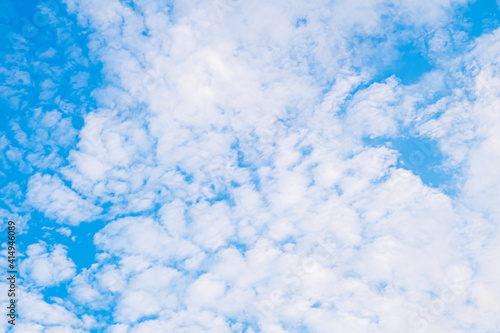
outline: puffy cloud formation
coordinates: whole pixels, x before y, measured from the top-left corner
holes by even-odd
[[[33,206],[42,211],[49,217],[54,219],[60,223],[66,223],[72,225],[76,225],[84,221],[88,221],[97,214],[101,212],[102,209],[91,204],[84,200],[81,196],[65,185],[61,179],[56,176],[36,174],[30,178],[28,185],[28,192],[27,196],[29,201]]]
[[[75,275],[75,265],[71,259],[67,258],[67,252],[62,245],[56,245],[49,251],[47,251],[47,244],[40,242],[35,244],[30,245],[26,251],[27,258],[22,263],[20,267],[21,273],[23,273],[28,284],[33,283],[38,286],[44,287],[56,285],[65,280],[72,279]]]
[[[61,235],[93,238],[92,264],[76,267],[62,245],[30,244],[21,265],[25,278],[33,283],[26,292],[26,300],[40,305],[23,324],[23,332],[55,331],[62,327],[71,332],[333,332],[492,332],[499,328],[500,289],[495,282],[499,272],[499,130],[499,29],[485,30],[478,38],[467,34],[460,22],[468,1],[259,1],[225,0],[189,2],[154,0],[122,1],[66,0],[64,5],[88,34],[89,58],[100,62],[103,81],[90,94],[96,104],[85,112],[77,137],[58,162],[26,165],[36,170],[27,183],[26,203],[57,223],[72,226],[54,230]],[[55,146],[71,141],[55,128],[67,118],[57,111],[47,111],[38,117]],[[93,77],[80,67],[67,79],[72,90],[84,89]],[[28,153],[8,147],[7,139],[0,139],[3,159],[22,164]],[[67,280],[66,296],[43,299],[44,287],[53,286]],[[57,84],[43,80],[41,100],[56,94]],[[74,48],[66,56],[84,64],[82,53]],[[90,233],[81,222],[99,223],[103,224]],[[29,84],[30,75],[19,72],[15,76]],[[55,49],[47,49],[40,58],[53,58]],[[44,317],[43,312],[57,307],[57,314]]]

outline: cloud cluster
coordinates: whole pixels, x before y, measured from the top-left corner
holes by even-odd
[[[84,221],[89,221],[103,210],[83,199],[78,193],[74,192],[71,188],[67,187],[58,176],[36,174],[30,178],[28,185],[28,191],[27,198],[29,203],[59,223],[64,223],[72,225],[77,225]]]
[[[36,290],[26,294],[39,306],[25,328],[27,333],[58,325],[84,331],[129,332],[488,332],[497,328],[500,290],[493,282],[499,271],[498,260],[498,160],[497,63],[498,31],[469,42],[475,49],[452,54],[456,61],[448,63],[431,62],[435,54],[450,52],[443,44],[443,31],[453,19],[454,9],[467,1],[288,1],[228,1],[186,3],[142,0],[132,2],[66,0],[67,8],[89,32],[91,57],[102,61],[105,83],[93,91],[98,107],[85,115],[76,146],[68,154],[67,164],[55,174],[35,173],[28,181],[27,202],[55,222],[75,226],[101,217],[107,224],[92,237],[98,252],[92,265],[76,270],[64,247],[31,244],[22,263],[24,272],[38,287],[52,286],[69,279],[68,297],[60,304],[43,302]],[[398,144],[409,138],[432,140],[442,154],[441,173],[455,172],[452,194],[425,182],[411,168],[418,164],[410,158],[404,165]],[[390,72],[401,46],[428,32],[416,45],[435,68],[410,85]],[[43,112],[42,125],[51,128],[64,119],[58,111]],[[75,90],[86,85],[90,75],[77,71],[69,81]],[[64,308],[56,319],[42,314],[50,307]],[[43,81],[44,96],[55,88],[51,82]],[[462,68],[476,62],[474,71]],[[69,229],[58,229],[60,233],[70,235]]]
[[[26,251],[27,258],[22,263],[20,267],[21,274],[24,274],[29,283],[33,283],[37,286],[44,287],[53,286],[58,284],[63,281],[73,278],[75,274],[75,266],[71,259],[67,258],[67,251],[60,245],[56,245],[49,251],[47,251],[47,244],[41,242],[30,245]]]

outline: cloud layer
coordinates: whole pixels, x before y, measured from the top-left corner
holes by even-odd
[[[53,244],[37,240],[28,246],[20,265],[23,280],[23,332],[166,332],[492,332],[499,328],[500,290],[494,279],[500,273],[498,239],[499,156],[498,29],[471,38],[459,21],[468,1],[287,1],[216,0],[212,2],[67,0],[64,7],[86,33],[88,56],[78,45],[68,49],[64,63],[72,65],[66,84],[74,94],[66,105],[60,97],[56,111],[45,106],[29,115],[32,132],[55,153],[27,143],[26,134],[12,122],[19,148],[0,135],[1,158],[27,170],[26,193],[19,216],[33,209],[59,228],[59,234],[91,239],[93,264],[79,267],[71,249],[81,246],[74,242],[67,248],[52,238]],[[0,92],[16,105],[17,85],[29,86],[32,81],[29,70],[1,71],[11,79]],[[61,78],[42,80],[39,100],[51,100],[63,95]],[[78,98],[83,102],[81,127],[63,107],[76,108]],[[99,63],[102,82],[89,91],[93,78],[89,63]],[[64,287],[65,295],[49,296],[49,287]],[[58,51],[49,47],[39,58],[53,58]],[[15,193],[14,184],[1,191]],[[57,44],[69,39],[58,36]]]

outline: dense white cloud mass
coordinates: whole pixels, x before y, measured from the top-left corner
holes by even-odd
[[[77,16],[79,24],[89,30],[91,56],[103,63],[104,84],[93,92],[98,108],[87,113],[75,148],[70,151],[68,162],[57,174],[37,173],[29,178],[26,201],[55,222],[75,227],[82,222],[106,221],[92,239],[98,252],[92,265],[76,270],[64,247],[40,242],[29,247],[20,269],[33,286],[25,293],[23,313],[30,313],[21,332],[98,332],[119,333],[174,332],[497,332],[500,328],[500,288],[497,282],[500,271],[500,209],[497,201],[500,196],[500,29],[468,41],[453,25],[453,15],[468,1],[376,1],[245,1],[241,0],[173,1],[64,0],[69,11]],[[434,66],[413,83],[397,76],[410,68],[388,75],[383,71],[400,58],[402,45],[414,45]],[[438,171],[453,176],[451,189],[432,185],[418,175],[419,158],[427,159],[437,151],[442,155]],[[59,111],[45,113],[40,121],[56,139],[65,135]],[[41,290],[70,279],[67,299],[42,299]],[[90,74],[76,71],[68,83],[74,90],[87,85]],[[419,146],[399,163],[405,148],[396,143],[415,137]],[[55,88],[53,81],[43,81],[45,95]],[[58,226],[57,233],[70,237],[73,229]],[[18,72],[19,79],[29,82],[29,74]],[[16,152],[11,149],[5,158],[16,159]],[[0,136],[1,151],[8,146]],[[50,49],[42,57],[51,57]]]

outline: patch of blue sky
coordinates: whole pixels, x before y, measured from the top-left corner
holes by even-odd
[[[303,18],[301,18],[297,20],[295,26],[297,28],[299,27],[307,24],[307,19]]]
[[[50,128],[44,128],[40,123],[42,117],[49,111],[56,110],[62,114],[62,119],[71,118],[70,127],[77,129],[81,128],[83,122],[81,113],[77,110],[61,110],[61,106],[55,98],[76,106],[86,105],[90,108],[92,103],[88,97],[90,93],[98,84],[100,67],[90,63],[86,66],[75,64],[67,68],[70,62],[66,56],[56,56],[63,51],[66,44],[62,45],[55,35],[56,26],[44,25],[42,30],[31,38],[28,52],[23,52],[22,56],[26,58],[25,69],[29,72],[32,83],[19,88],[25,91],[17,107],[9,102],[8,96],[1,100],[0,131],[10,143],[8,149],[15,149],[21,152],[20,158],[3,163],[2,171],[7,175],[0,180],[3,185],[7,182],[13,180],[22,187],[25,194],[27,175],[41,170],[37,166],[26,161],[28,154],[38,153],[36,159],[43,158],[56,151],[58,159],[65,160],[76,141],[76,134],[62,141],[55,137]],[[15,8],[18,12],[15,16],[19,18],[19,24],[8,27],[2,35],[16,34],[23,30],[22,24],[27,24],[24,19],[34,16],[36,2],[32,2],[32,6],[26,5]],[[40,53],[54,48],[58,50],[55,57],[51,61],[47,60],[45,70],[61,74],[60,77],[48,75],[32,64],[36,64],[39,60]],[[71,26],[73,36],[65,39],[72,45],[83,51],[82,57],[86,55],[86,39],[82,36],[81,31],[75,24]],[[85,84],[77,91],[66,82],[71,82],[71,75],[80,69],[93,72]],[[52,98],[40,100],[41,91],[40,86],[47,80],[54,80],[57,92]],[[11,47],[3,51],[2,56],[4,60],[13,54],[24,50],[16,50]],[[16,70],[15,66],[6,62],[4,66]],[[64,17],[61,6],[58,12],[60,18]],[[36,110],[41,108],[41,114],[35,117]],[[48,136],[52,140],[45,140]],[[29,167],[22,167],[25,163]],[[43,146],[38,145],[43,142]]]
[[[423,137],[413,137],[407,133],[402,133],[396,138],[364,138],[365,144],[372,146],[378,146],[385,145],[397,149],[401,155],[398,161],[398,166],[409,170],[422,179],[423,183],[432,187],[440,188],[449,195],[456,193],[456,183],[454,187],[453,170],[446,170],[442,166],[445,157],[441,153],[435,142]],[[390,52],[392,59],[379,59],[378,56],[386,56],[386,53],[374,55],[370,62],[374,67],[375,73],[371,80],[363,83],[356,87],[344,103],[344,107],[356,93],[368,87],[373,83],[382,82],[389,77],[394,76],[398,78],[403,85],[409,85],[417,83],[424,75],[438,68],[436,63],[427,56],[426,41],[405,41]],[[500,14],[498,2],[494,0],[480,0],[470,4],[467,8],[462,9],[463,13],[457,18],[453,26],[458,27],[468,33],[470,41],[477,36],[491,31],[499,26],[498,18]],[[452,87],[447,86],[423,100],[421,107],[430,104],[450,93]],[[448,49],[449,53],[464,51]],[[340,115],[345,114],[345,108],[341,109]],[[440,115],[436,114],[436,118]]]
[[[378,292],[380,293],[384,293],[386,288],[388,285],[389,284],[385,281],[382,281],[380,282],[376,285],[377,289]]]
[[[433,33],[417,34],[396,22],[389,25],[385,25],[385,29],[393,29],[392,33],[396,34],[400,33],[402,37],[396,40],[394,46],[387,49],[382,48],[388,40],[377,35],[373,37],[367,36],[358,36],[358,42],[370,42],[380,45],[381,52],[366,58],[365,62],[362,67],[370,67],[374,69],[373,82],[379,82],[393,75],[399,78],[404,85],[415,84],[423,75],[436,67],[435,61],[429,57],[428,42]],[[451,37],[455,39],[454,32],[465,32],[468,37],[464,42],[471,42],[476,37],[490,32],[499,27],[500,11],[498,1],[494,0],[480,0],[471,2],[467,7],[457,9],[456,16],[450,24]],[[456,42],[446,46],[447,57],[451,58],[463,52],[462,43]]]
[[[320,308],[321,307],[321,303],[320,302],[316,302],[310,307],[315,308]]]
[[[218,202],[224,201],[228,203],[229,206],[234,206],[234,201],[230,193],[227,188],[218,188],[213,184],[209,187],[214,191],[216,191],[214,197],[205,199],[207,201],[212,205]]]
[[[85,268],[89,268],[95,261],[96,248],[94,244],[94,237],[95,233],[103,228],[105,222],[101,220],[96,220],[89,223],[83,223],[76,227],[62,226],[47,218],[41,212],[32,211],[29,222],[29,231],[18,238],[19,250],[24,252],[29,245],[43,241],[49,245],[58,244],[65,246],[68,252],[68,257],[76,264],[76,274],[78,274]],[[65,298],[67,295],[67,289],[71,281],[64,281],[53,287],[47,288],[42,292],[47,301],[53,297]],[[61,227],[69,228],[72,231],[77,231],[68,236],[64,235],[57,231]],[[75,239],[71,239],[74,235]]]
[[[233,247],[239,251],[242,255],[245,255],[246,252],[249,248],[247,244],[241,242],[235,241],[229,241],[227,245],[229,246],[227,247]]]
[[[404,33],[404,38],[397,39],[394,45],[385,50],[387,40],[377,35],[373,36],[359,35],[353,40],[357,41],[352,45],[353,49],[363,43],[370,42],[381,47],[381,51],[365,58],[360,68],[372,68],[373,76],[370,80],[359,85],[353,92],[364,89],[374,83],[383,81],[389,77],[395,76],[405,85],[410,85],[416,83],[427,73],[438,68],[435,60],[430,58],[427,44],[431,35],[424,35],[414,39],[406,37],[415,35],[405,27],[393,21],[393,25],[385,26],[385,29],[394,29],[393,33]],[[474,38],[492,31],[500,26],[500,8],[497,0],[479,0],[471,3],[466,7],[457,10],[455,20],[451,23],[450,28],[465,32],[469,38],[465,42],[472,42]],[[459,47],[462,43],[455,43],[446,48],[447,57],[452,58],[465,50]],[[441,97],[444,92],[438,92],[436,98]]]
[[[8,161],[4,159],[0,169],[5,176],[0,178],[0,185],[4,190],[9,182],[17,184],[19,193],[26,193],[28,177],[40,169],[26,161],[27,154],[33,153],[38,143],[44,143],[40,156],[46,156],[54,151],[65,161],[77,138],[68,142],[38,142],[41,128],[40,119],[48,111],[57,110],[63,114],[63,118],[71,117],[71,125],[77,130],[83,126],[83,117],[85,112],[96,106],[89,93],[101,83],[101,64],[90,61],[81,62],[80,59],[88,59],[87,32],[76,24],[76,18],[67,14],[61,2],[28,1],[3,1],[2,6],[4,24],[0,26],[2,67],[12,71],[21,70],[29,73],[30,82],[8,81],[8,74],[2,74],[4,82],[10,83],[9,89],[19,91],[9,96],[4,95],[0,102],[0,132],[11,143],[6,149],[18,149],[21,153],[21,159]],[[0,202],[0,207],[22,215],[29,214],[28,231],[18,237],[19,251],[25,251],[29,245],[43,241],[49,244],[61,244],[67,247],[69,257],[77,265],[77,273],[93,264],[96,251],[93,241],[94,234],[103,227],[104,222],[98,220],[91,223],[84,223],[77,227],[71,227],[76,236],[75,241],[57,231],[61,226],[37,211],[27,211],[24,202],[25,195],[13,196],[6,192]],[[68,282],[63,281],[57,285],[42,290],[45,300],[50,303],[53,297],[66,299],[68,295]],[[51,8],[56,12],[58,23],[48,23],[48,18],[41,14],[40,6],[56,4]],[[51,80],[55,89],[54,93],[43,95],[42,86]],[[37,122],[33,117],[36,108],[43,108]],[[18,141],[20,130],[26,133],[26,141]],[[62,110],[61,101],[75,108],[70,110]],[[85,73],[81,82],[75,76],[79,71]],[[50,57],[42,59],[41,54],[49,52]],[[23,38],[27,41],[21,45],[15,42]],[[14,130],[12,120],[18,125],[20,129]],[[17,104],[13,97],[20,96]],[[21,167],[23,162],[29,167]]]
[[[420,48],[413,43],[408,43],[398,47],[397,50],[398,58],[386,67],[381,70],[380,77],[388,77],[394,75],[405,85],[410,85],[416,83],[425,73],[429,72],[433,69],[433,65],[429,61]]]
[[[409,170],[421,179],[423,183],[431,187],[438,188],[449,195],[456,194],[457,189],[454,182],[454,170],[447,170],[442,167],[445,158],[438,146],[437,142],[424,137],[420,137],[405,135],[392,138],[376,138],[372,139],[367,137],[363,139],[365,145],[373,147],[379,147],[384,146],[398,151],[400,155],[397,162],[397,167]]]
[[[463,20],[465,31],[472,37],[477,37],[485,33],[488,33],[499,27],[500,23],[500,2],[497,0],[480,0],[469,3],[463,14]]]

